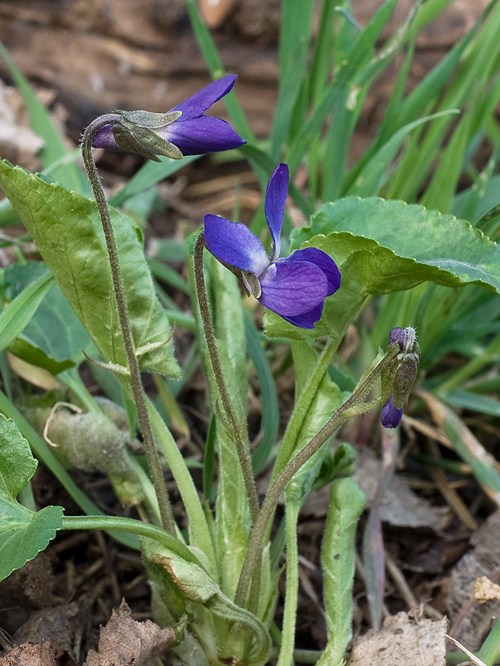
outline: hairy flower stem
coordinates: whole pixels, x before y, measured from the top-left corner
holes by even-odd
[[[321,447],[334,433],[343,422],[355,415],[359,415],[371,409],[385,400],[387,396],[383,396],[375,401],[362,405],[361,404],[384,369],[399,353],[398,343],[393,343],[389,348],[386,354],[370,373],[360,382],[350,397],[335,413],[331,418],[297,455],[290,461],[278,476],[267,493],[252,531],[246,556],[242,568],[235,597],[235,603],[244,607],[254,571],[262,550],[262,543],[279,497],[295,474]]]
[[[203,270],[203,252],[205,245],[205,240],[203,230],[197,238],[194,255],[194,269],[197,295],[204,332],[211,363],[225,415],[228,421],[229,435],[233,438],[244,481],[252,524],[254,523],[259,512],[258,498],[249,451],[230,398],[219,355],[208,303]]]
[[[171,534],[175,534],[175,524],[161,465],[151,428],[145,393],[141,378],[140,371],[135,349],[125,296],[123,279],[120,267],[116,241],[108,206],[98,171],[92,156],[92,140],[98,130],[105,126],[109,126],[121,121],[121,116],[117,114],[108,114],[99,117],[88,126],[83,134],[81,147],[85,168],[91,184],[101,219],[108,253],[114,290],[121,329],[130,377],[130,384],[136,406],[140,428],[143,437],[148,464],[152,478],[159,506],[161,519],[163,528]]]

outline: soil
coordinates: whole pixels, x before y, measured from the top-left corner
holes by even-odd
[[[46,99],[54,116],[63,127],[70,143],[76,144],[83,129],[95,116],[114,108],[141,108],[165,112],[209,82],[206,67],[193,37],[183,0],[15,0],[0,0],[0,38],[22,71]],[[149,588],[139,552],[132,551],[101,532],[60,533],[45,552],[0,584],[0,646],[6,654],[11,647],[29,641],[37,645],[50,635],[57,647],[54,664],[65,665],[82,663],[90,649],[97,649],[99,627],[109,621],[112,610],[125,598],[136,620],[153,619]],[[469,547],[473,530],[455,516],[437,525],[433,512],[427,523],[408,526],[392,515],[385,522],[384,543],[394,568],[389,567],[385,602],[388,615],[414,608],[433,620],[446,614],[450,572]],[[203,3],[227,72],[238,72],[237,94],[256,134],[264,138],[269,132],[277,95],[280,0],[236,0],[220,4],[219,13],[210,14],[211,3]],[[171,207],[166,213],[153,214],[147,234],[149,244],[161,236],[184,236],[186,226],[195,229],[209,204],[228,216],[234,205],[234,178],[236,172],[242,181],[242,219],[249,219],[261,201],[257,182],[244,163],[225,164],[205,156],[163,185]],[[321,498],[305,511],[300,525],[301,583],[296,647],[322,650],[327,640],[322,608],[319,560],[326,504]],[[487,3],[483,0],[458,0],[419,37],[410,80],[419,81],[469,28]],[[368,99],[352,147],[352,158],[360,154],[374,133],[392,89],[393,75],[387,72]],[[37,507],[62,504],[68,515],[80,513],[77,507],[41,463],[32,482]],[[195,375],[178,399],[193,433],[207,428],[207,418],[202,377]],[[74,472],[75,481],[105,513],[125,515],[108,481],[102,476]],[[433,509],[444,503],[425,465],[405,462],[405,486],[414,490]],[[135,156],[102,155],[99,166],[110,192],[134,173],[143,161]],[[370,625],[366,595],[360,567],[355,582],[355,634],[365,632]],[[356,0],[352,2],[355,19],[363,26],[383,2],[379,0]],[[279,390],[284,423],[293,399],[293,378],[287,373],[280,380]],[[484,496],[473,506],[478,523],[484,522],[494,507]],[[413,2],[400,1],[386,35],[407,15]],[[258,433],[260,412],[258,392],[254,391],[250,419],[253,434]],[[466,481],[460,489],[460,496],[472,505],[478,493],[474,481]],[[202,437],[185,444],[189,455],[201,459]],[[189,349],[190,336],[176,332],[176,344],[181,356]],[[12,81],[1,61],[0,76],[6,84]],[[170,291],[172,297],[182,304],[183,295]],[[358,432],[368,432],[368,422]],[[410,436],[402,432],[403,444]],[[10,255],[3,254],[4,266]],[[151,381],[147,390],[155,390]]]

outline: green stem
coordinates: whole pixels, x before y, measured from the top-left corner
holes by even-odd
[[[161,465],[155,444],[149,418],[144,388],[142,382],[129,319],[122,274],[120,267],[117,246],[108,206],[98,171],[92,156],[92,140],[98,130],[106,126],[113,125],[121,121],[121,116],[117,114],[107,114],[96,119],[86,128],[82,140],[82,153],[86,171],[92,187],[100,215],[107,248],[120,325],[130,374],[130,384],[137,410],[139,423],[143,438],[148,464],[158,500],[163,528],[171,534],[175,534],[175,524]]]
[[[286,493],[286,541],[287,545],[286,566],[286,588],[282,633],[282,641],[277,666],[288,666],[293,662],[299,584],[299,572],[297,530],[298,519],[300,508],[300,502],[295,498],[288,498],[289,493]]]
[[[233,438],[244,481],[252,524],[254,523],[259,512],[258,498],[249,449],[246,444],[246,439],[243,435],[234,409],[224,375],[218,351],[210,313],[204,279],[203,266],[203,252],[205,245],[204,234],[202,230],[197,238],[194,255],[194,269],[197,295],[204,332],[211,363],[225,415],[228,420],[229,431]]]
[[[186,545],[157,526],[137,520],[128,518],[105,515],[95,515],[91,516],[63,516],[61,529],[66,530],[101,530],[131,533],[140,536],[154,540],[171,551],[176,555],[183,559],[196,564],[204,569],[203,565],[199,561]]]
[[[386,365],[390,364],[400,351],[397,343],[393,343],[389,348],[386,354],[370,373],[360,382],[351,396],[335,413],[332,417],[308,443],[304,448],[299,451],[280,473],[267,493],[252,531],[246,556],[243,564],[235,597],[235,603],[244,606],[254,570],[260,554],[264,537],[275,507],[280,496],[294,475],[325,442],[329,439],[345,420],[369,410],[387,399],[386,395],[363,406],[359,405],[367,395],[375,382],[380,376]]]

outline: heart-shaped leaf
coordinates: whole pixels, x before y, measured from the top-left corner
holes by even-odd
[[[17,494],[26,486],[36,470],[37,464],[31,453],[27,440],[22,436],[14,422],[0,414],[0,581],[5,578],[16,569],[21,567],[43,550],[54,537],[61,524],[63,509],[58,506],[49,506],[36,513],[24,507],[16,501]]]
[[[266,313],[266,334],[273,336],[284,335],[291,338],[318,337],[328,335],[341,338],[354,317],[369,296],[407,290],[425,281],[456,288],[471,283],[493,290],[500,291],[500,247],[466,221],[418,206],[399,201],[387,201],[374,197],[365,199],[350,197],[323,205],[312,218],[310,225],[292,232],[292,247],[317,247],[333,257],[340,269],[342,278],[340,290],[326,300],[322,319],[311,332],[288,324],[272,313]]]

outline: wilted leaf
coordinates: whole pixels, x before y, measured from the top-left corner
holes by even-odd
[[[28,620],[15,632],[13,639],[15,643],[32,642],[42,644],[48,640],[57,651],[58,655],[65,653],[76,659],[74,648],[86,625],[88,618],[88,612],[83,599],[71,603],[48,608],[32,613]]]
[[[123,600],[118,610],[114,610],[111,619],[105,627],[101,628],[98,653],[91,649],[83,666],[128,666],[132,664],[136,666],[150,666],[163,656],[175,640],[175,634],[172,628],[162,629],[149,620],[145,622],[138,622],[132,619],[130,609],[124,600]]]
[[[418,496],[413,492],[404,478],[396,474],[391,479],[380,508],[381,520],[395,526],[408,527],[427,527],[439,532],[449,523],[450,513],[448,507],[440,508],[432,507],[429,502]],[[370,505],[377,491],[378,482],[382,474],[382,461],[376,458],[375,454],[364,446],[358,450],[357,469],[354,478],[367,495],[367,504]]]
[[[424,666],[445,666],[447,619],[436,622],[429,620],[414,621],[404,612],[385,619],[381,632],[371,632],[354,644],[351,657],[347,666],[408,666],[409,662]]]
[[[49,639],[45,639],[40,644],[34,645],[28,641],[22,645],[12,648],[7,654],[0,658],[0,666],[56,666],[55,653],[55,647]]]
[[[500,512],[493,513],[489,518],[471,538],[471,544],[475,547],[463,556],[455,567],[452,572],[446,603],[452,620],[451,634],[463,644],[474,651],[480,648],[485,637],[491,629],[491,618],[500,616],[500,600],[491,600],[479,605],[474,597],[474,581],[482,576],[493,578],[500,568]]]
[[[491,600],[500,600],[500,585],[494,583],[486,576],[482,576],[474,581],[474,597],[481,603]]]

